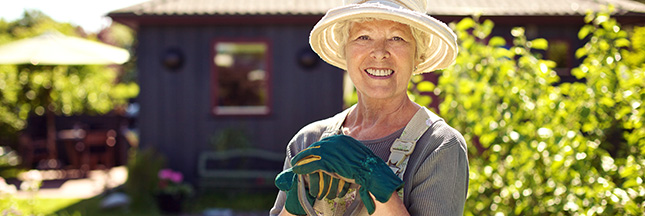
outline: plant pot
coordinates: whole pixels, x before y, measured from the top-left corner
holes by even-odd
[[[183,196],[179,195],[175,195],[164,193],[159,193],[161,194],[157,194],[156,198],[157,200],[157,204],[162,213],[180,213],[182,209]]]

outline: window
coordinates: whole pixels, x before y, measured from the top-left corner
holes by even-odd
[[[215,115],[266,115],[270,113],[269,70],[269,44],[265,41],[215,41],[213,48],[213,81],[212,85],[213,105],[212,110]]]
[[[572,62],[570,57],[571,53],[570,43],[565,40],[553,39],[549,41],[549,46],[546,51],[546,55],[547,59],[554,61],[556,64],[556,68],[568,69],[571,68],[571,62]]]
[[[561,39],[553,38],[549,40],[549,44],[548,48],[545,52],[546,59],[556,62],[555,70],[560,78],[560,82],[574,82],[578,81],[575,77],[571,75],[570,71],[573,66],[573,56],[571,47],[571,43],[566,39]]]

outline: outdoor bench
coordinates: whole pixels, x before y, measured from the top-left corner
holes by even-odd
[[[274,184],[274,180],[277,174],[281,171],[284,161],[285,155],[265,150],[255,149],[235,149],[231,150],[212,152],[205,152],[201,153],[198,159],[198,164],[199,186],[203,188],[275,188]]]

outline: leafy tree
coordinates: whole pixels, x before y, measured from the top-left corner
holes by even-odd
[[[514,38],[510,49],[505,48],[506,42],[503,38],[489,35],[495,24],[488,20],[481,23],[476,19],[466,18],[452,25],[458,36],[460,53],[454,66],[442,71],[437,88],[427,81],[417,80],[411,90],[420,104],[427,105],[429,100],[424,94],[438,94],[442,100],[439,109],[440,115],[469,141],[470,177],[469,195],[465,209],[467,215],[494,215],[498,213],[516,215],[573,214],[619,214],[638,215],[643,214],[645,191],[642,182],[645,147],[642,102],[645,96],[643,65],[629,63],[621,56],[636,56],[637,50],[629,50],[630,43],[627,35],[606,12],[586,16],[588,24],[580,30],[580,39],[589,37],[589,42],[577,52],[578,57],[585,57],[581,65],[572,73],[587,82],[558,84],[559,78],[553,70],[555,63],[542,58],[531,51],[547,49],[548,43],[545,39],[527,40],[523,28],[514,28],[511,33]]]
[[[587,79],[586,83],[574,83],[563,86],[563,94],[571,96],[569,103],[573,105],[584,104],[583,108],[578,110],[584,112],[586,121],[582,124],[582,131],[587,139],[597,141],[610,155],[601,161],[604,174],[610,183],[614,183],[616,188],[609,188],[612,193],[606,193],[607,197],[611,196],[611,200],[616,213],[625,214],[643,214],[645,206],[645,188],[642,183],[645,172],[645,131],[643,125],[645,109],[642,104],[645,99],[645,69],[642,55],[642,33],[635,32],[631,43],[627,34],[614,19],[610,18],[609,12],[594,14],[588,14],[584,19],[589,23],[579,31],[579,39],[588,38],[589,42],[584,46],[576,51],[576,56],[580,58],[584,57],[583,63],[579,67],[572,70],[572,74],[581,79]]]
[[[103,114],[112,110],[117,106],[124,105],[128,99],[138,95],[138,86],[135,82],[123,83],[117,82],[118,68],[100,65],[66,65],[50,66],[28,65],[0,65],[0,134],[3,138],[0,142],[16,143],[17,132],[23,129],[26,125],[26,120],[29,115],[44,115],[48,110],[58,115],[91,114]],[[11,22],[0,21],[0,45],[16,40],[40,35],[48,31],[55,30],[66,35],[83,36],[84,32],[79,28],[67,23],[57,23],[50,18],[38,11],[26,11],[22,19]],[[96,36],[87,37],[95,40]]]

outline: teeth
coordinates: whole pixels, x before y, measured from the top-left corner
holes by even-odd
[[[393,70],[383,69],[367,69],[366,71],[370,74],[374,76],[388,76],[392,74],[393,72]]]

